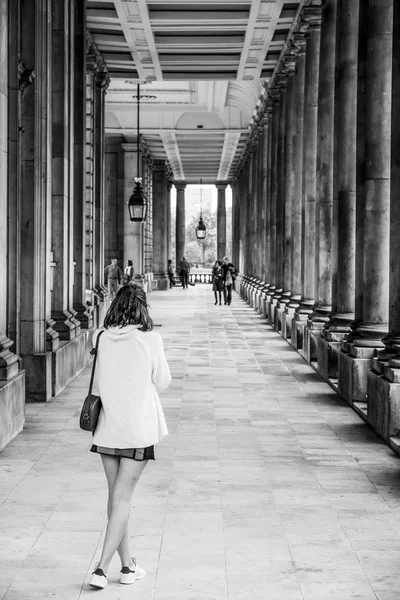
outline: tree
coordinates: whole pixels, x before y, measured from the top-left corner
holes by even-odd
[[[206,236],[204,240],[197,240],[196,235],[196,230],[199,220],[199,216],[193,216],[192,218],[186,227],[186,245],[185,249],[186,257],[191,263],[213,263],[216,259],[216,213],[206,208],[202,213],[203,221],[206,227]]]

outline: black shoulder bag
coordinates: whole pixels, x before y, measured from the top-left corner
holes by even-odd
[[[100,337],[104,331],[101,331],[98,336],[96,341],[96,345],[91,352],[94,356],[94,361],[93,361],[91,377],[89,387],[88,394],[84,401],[80,416],[80,427],[82,430],[95,432],[101,407],[102,405],[100,396],[94,395],[92,394],[92,390],[94,378],[97,356]]]

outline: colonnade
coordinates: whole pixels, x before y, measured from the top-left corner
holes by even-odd
[[[399,145],[400,33],[400,6],[392,0],[324,0],[303,9],[278,70],[265,90],[263,100],[253,125],[250,141],[233,189],[233,258],[242,273],[242,293],[269,321],[374,428],[388,443],[397,449],[400,426],[400,316],[399,215],[400,161]],[[255,251],[254,239],[259,240],[261,250]]]

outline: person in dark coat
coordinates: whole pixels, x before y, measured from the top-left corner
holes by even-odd
[[[224,304],[230,305],[232,300],[232,290],[236,275],[236,270],[234,266],[230,261],[228,257],[225,256],[223,259],[222,267],[224,286]]]
[[[184,256],[183,256],[181,261],[180,261],[178,269],[180,278],[181,278],[182,284],[183,289],[188,288],[188,280],[190,269],[190,265],[188,261],[186,260]]]
[[[221,305],[222,292],[224,288],[224,284],[222,266],[222,261],[216,260],[212,270],[213,289],[215,300],[215,305],[218,304],[217,292],[219,297],[219,303]]]

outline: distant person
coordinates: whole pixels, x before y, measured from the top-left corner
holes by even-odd
[[[168,260],[167,272],[168,270],[169,287],[170,289],[176,285],[173,266],[172,261],[173,260],[169,259]]]
[[[218,305],[217,292],[219,297],[219,305],[221,305],[222,292],[224,288],[224,283],[222,265],[222,261],[216,260],[213,267],[212,272],[213,290],[215,298],[215,305]]]
[[[188,288],[188,280],[190,269],[190,265],[188,261],[186,260],[184,256],[183,255],[182,259],[179,264],[178,271],[179,269],[179,274],[182,284],[183,289]]]
[[[223,257],[222,269],[223,273],[224,291],[223,289],[224,295],[224,304],[230,305],[232,300],[232,290],[236,275],[236,271],[234,265],[232,264],[227,256]]]
[[[108,291],[112,299],[114,298],[118,291],[121,283],[122,276],[122,272],[117,263],[117,259],[113,258],[110,265],[105,268],[105,274],[107,281]]]
[[[130,283],[134,278],[135,273],[132,260],[127,259],[126,264],[124,271],[123,283],[126,284]]]

